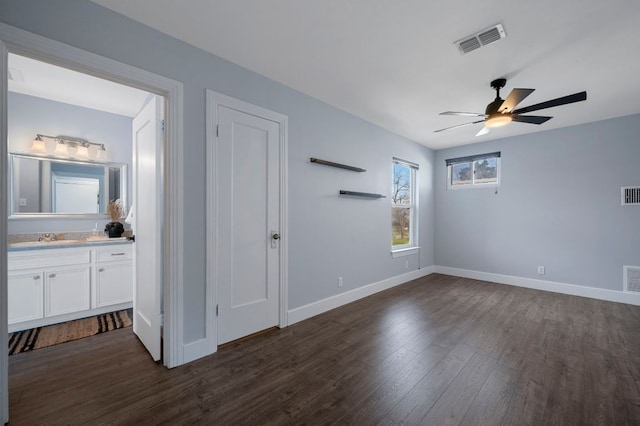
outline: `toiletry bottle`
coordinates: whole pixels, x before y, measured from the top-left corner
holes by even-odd
[[[95,237],[100,237],[102,234],[103,233],[99,230],[97,222],[96,222],[93,230],[92,231],[92,236]]]

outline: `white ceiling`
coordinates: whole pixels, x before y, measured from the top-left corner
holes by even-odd
[[[8,87],[9,91],[47,99],[126,116],[133,117],[139,112],[149,94],[140,90],[78,72],[14,54],[9,54],[8,61],[10,76]]]
[[[259,0],[136,0],[92,0],[97,3],[129,17],[406,137],[436,149],[578,124],[640,112],[640,2],[636,0],[541,0],[535,1],[479,0],[325,0],[321,1]],[[541,111],[539,115],[551,115],[555,118],[542,125],[515,123],[475,138],[481,124],[438,133],[433,130],[474,120],[463,117],[437,115],[446,110],[482,112],[495,95],[488,83],[499,76],[508,78],[502,98],[514,87],[538,89],[519,105],[524,106],[586,90],[588,101]],[[507,32],[506,38],[465,55],[460,55],[452,42],[500,22]]]

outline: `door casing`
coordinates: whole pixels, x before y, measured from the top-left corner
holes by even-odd
[[[216,215],[218,202],[217,198],[218,194],[217,186],[219,181],[216,167],[217,161],[224,161],[217,156],[218,113],[218,107],[223,106],[273,121],[279,124],[280,136],[279,144],[280,152],[279,188],[280,192],[280,221],[279,226],[280,232],[279,325],[280,329],[288,325],[288,222],[287,218],[288,194],[287,176],[288,162],[287,146],[288,142],[288,116],[245,102],[211,90],[207,90],[206,97],[206,159],[208,163],[206,181],[206,204],[207,208],[206,221],[206,259],[206,310],[207,320],[205,330],[211,353],[217,352],[217,321],[216,312],[218,283],[216,281],[216,272],[218,264],[216,231],[218,225]]]

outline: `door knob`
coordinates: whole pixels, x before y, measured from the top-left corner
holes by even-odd
[[[278,247],[277,239],[278,241],[280,238],[280,236],[278,232],[274,230],[272,230],[271,233],[272,240],[271,241],[271,248],[273,249],[277,249]]]

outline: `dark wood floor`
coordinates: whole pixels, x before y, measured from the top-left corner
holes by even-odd
[[[10,424],[204,424],[227,425],[295,424],[386,425],[406,424],[609,425],[640,424],[640,307],[625,305],[433,274],[283,329],[270,332],[224,348],[216,354],[170,371],[152,362],[128,328],[78,341],[10,357]]]

